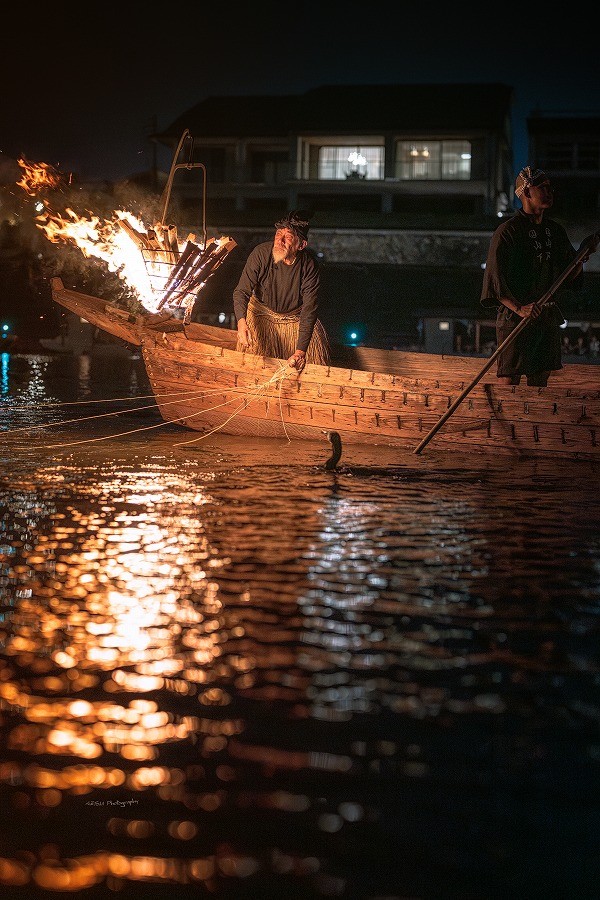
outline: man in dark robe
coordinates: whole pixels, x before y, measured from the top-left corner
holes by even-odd
[[[497,306],[496,329],[498,347],[506,339],[524,317],[532,320],[497,357],[497,377],[505,384],[518,384],[524,374],[529,385],[546,386],[551,373],[562,368],[560,327],[565,321],[557,305],[550,300],[541,307],[534,306],[574,259],[577,254],[563,226],[544,215],[553,205],[553,193],[549,178],[544,171],[526,166],[516,178],[515,195],[521,200],[522,208],[511,218],[499,226],[493,234],[488,253],[481,297],[483,306]],[[570,286],[577,290],[581,288],[582,266],[578,266],[570,275]],[[580,250],[586,246],[592,254],[597,247],[599,235],[593,233],[581,243]]]
[[[274,239],[257,245],[250,253],[233,294],[233,302],[238,334],[237,350],[248,350],[254,354],[286,359],[289,365],[301,373],[306,363],[328,364],[329,360],[329,345],[326,332],[318,317],[320,278],[318,263],[313,254],[307,250],[309,215],[299,210],[289,212],[282,220],[276,222]]]

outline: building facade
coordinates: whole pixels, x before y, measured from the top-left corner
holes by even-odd
[[[501,215],[511,207],[513,186],[511,111],[514,89],[504,84],[372,85],[325,86],[292,96],[209,97],[179,116],[169,127],[151,138],[174,153],[183,131],[188,130],[193,139],[193,161],[206,167],[208,219],[227,223],[269,219],[291,208],[309,208],[321,225],[394,227],[409,220],[414,225],[445,216],[456,226],[457,218],[467,225],[478,219]],[[179,187],[184,204],[194,205],[198,174],[184,171]]]

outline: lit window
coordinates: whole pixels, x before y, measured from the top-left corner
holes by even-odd
[[[414,140],[410,141],[398,141],[396,145],[396,177],[402,180],[469,180],[471,173],[471,147],[469,141],[430,141]]]
[[[320,146],[318,153],[318,180],[371,179],[379,180],[383,178],[384,166],[384,148],[377,146],[366,147],[362,146]]]

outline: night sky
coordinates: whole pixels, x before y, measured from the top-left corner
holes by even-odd
[[[10,157],[50,163],[64,173],[74,170],[80,179],[118,179],[149,169],[153,154],[146,136],[156,127],[163,130],[184,111],[210,95],[298,93],[325,84],[504,82],[516,89],[513,116],[515,172],[526,164],[526,118],[536,106],[547,111],[600,112],[600,97],[595,28],[577,8],[563,10],[561,23],[542,20],[540,6],[524,4],[513,14],[510,5],[449,5],[445,11],[421,2],[413,8],[400,3],[267,3],[242,5],[197,3],[191,11],[180,5],[163,3],[163,12],[142,12],[144,4],[128,4],[51,6],[45,5],[34,15],[30,6],[23,5],[4,26],[0,55],[2,82],[0,152]],[[171,159],[167,151],[159,151],[158,165],[167,171]]]

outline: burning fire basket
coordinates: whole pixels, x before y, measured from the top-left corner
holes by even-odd
[[[237,244],[231,237],[207,238],[206,223],[206,169],[203,163],[193,161],[193,139],[189,131],[185,130],[176,149],[164,193],[164,202],[161,220],[145,233],[140,232],[127,221],[120,218],[119,224],[140,249],[156,304],[157,311],[165,306],[184,309],[184,323],[189,322],[193,306],[202,287]],[[175,173],[182,169],[188,171],[199,168],[202,172],[202,241],[197,243],[196,234],[190,233],[184,242],[179,241],[176,225],[167,223],[167,214]],[[187,153],[187,161],[178,162],[185,145]]]

